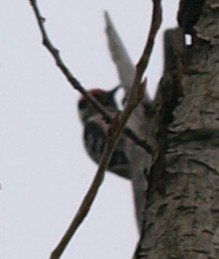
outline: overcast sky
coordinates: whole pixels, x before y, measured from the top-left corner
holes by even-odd
[[[0,15],[1,19],[0,34],[0,54],[1,116],[1,171],[0,175],[1,189],[1,226],[0,259],[39,259],[48,258],[51,251],[60,239],[73,217],[87,189],[93,178],[97,167],[88,157],[83,149],[82,136],[82,129],[78,116],[76,107],[79,94],[75,92],[55,65],[51,56],[42,45],[38,27],[28,0],[24,1],[13,0],[0,2]],[[151,8],[151,1],[99,0],[82,0],[78,1],[70,0],[42,0],[37,2],[46,21],[46,27],[54,45],[59,49],[66,64],[83,85],[88,88],[95,87],[111,88],[119,83],[116,71],[108,52],[104,30],[103,10],[108,10],[129,52],[133,62],[137,61],[144,45],[150,20]],[[69,245],[62,258],[67,259],[114,259],[130,259],[138,239],[138,235],[134,215],[131,187],[129,182],[108,173],[88,216]],[[174,27],[176,23],[175,18],[178,1],[164,0],[164,20],[162,28],[156,41],[153,58],[146,73],[150,93],[153,94],[162,72],[162,30],[168,27]]]

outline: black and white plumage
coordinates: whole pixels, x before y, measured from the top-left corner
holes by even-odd
[[[149,172],[152,162],[152,157],[151,153],[148,153],[134,142],[133,140],[122,134],[119,138],[108,167],[108,170],[127,179],[131,179],[133,189],[136,212],[137,223],[140,231],[143,223],[144,214],[146,203],[146,194],[148,189],[147,172]],[[86,150],[90,157],[98,164],[102,155],[109,126],[95,107],[83,96],[79,101],[78,106],[80,117],[84,127],[84,142]],[[105,11],[106,31],[110,53],[116,67],[120,81],[121,86],[124,92],[123,101],[124,108],[129,95],[133,84],[136,71],[135,66],[132,62],[119,35],[115,29],[114,25],[108,13]],[[151,102],[146,88],[145,96],[142,101],[133,112],[126,125],[126,128],[131,130],[139,139],[144,140],[150,135],[151,126],[150,121],[146,120],[145,107],[149,107]],[[114,117],[119,111],[117,104],[114,97],[115,89],[111,91],[105,91],[101,89],[94,89],[88,92],[99,101],[108,113],[109,113]]]
[[[81,120],[84,126],[84,130],[83,137],[85,147],[88,154],[94,162],[98,164],[100,160],[103,153],[109,125],[104,119],[102,115],[90,101],[86,97],[82,96],[78,103],[78,107]],[[124,138],[126,138],[123,134],[119,139],[108,166],[109,171],[128,179],[130,178],[127,168],[128,164],[128,161],[124,152]],[[118,87],[110,91],[105,91],[100,89],[96,89],[90,90],[90,94],[98,100],[100,104],[102,104],[106,111],[110,114],[112,118],[119,112],[114,96],[116,91]]]

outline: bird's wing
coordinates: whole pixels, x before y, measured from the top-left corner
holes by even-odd
[[[105,14],[106,26],[106,32],[108,40],[108,44],[111,55],[112,58],[117,68],[117,69],[121,83],[124,88],[125,92],[128,93],[133,83],[135,72],[135,67],[131,60],[125,47],[119,35],[116,30],[112,21],[108,13],[105,10],[104,16]]]

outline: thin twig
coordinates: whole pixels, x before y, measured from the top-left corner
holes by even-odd
[[[60,242],[59,243],[56,247],[51,254],[51,255],[50,259],[56,259],[60,258],[61,255],[76,231],[87,215],[96,196],[99,188],[103,180],[105,171],[108,164],[111,158],[114,148],[116,144],[116,140],[112,139],[112,135],[109,133],[113,131],[114,130],[109,130],[109,132],[106,142],[107,140],[105,147],[97,172],[94,179],[83,200],[76,214],[71,223]]]
[[[150,59],[152,50],[154,45],[154,41],[157,33],[161,24],[162,19],[162,15],[161,0],[152,0],[153,4],[153,8],[152,19],[146,45],[140,58],[136,66],[136,72],[133,86],[131,96],[130,94],[129,102],[133,102],[133,97],[134,95],[136,99],[137,97],[137,89],[143,75],[143,74],[147,67]]]
[[[59,259],[76,231],[88,213],[100,187],[104,177],[104,173],[110,160],[119,136],[123,131],[126,123],[135,107],[139,104],[143,96],[144,89],[146,82],[141,83],[143,73],[147,67],[153,44],[161,19],[161,10],[160,1],[156,0],[153,0],[154,7],[153,10],[153,16],[149,35],[146,46],[140,59],[137,66],[134,83],[129,97],[127,105],[122,113],[120,118],[113,119],[110,127],[103,155],[100,162],[96,175],[86,195],[85,196],[77,213],[69,227],[60,242],[51,254],[51,259]],[[59,52],[51,43],[44,28],[44,18],[41,16],[36,4],[36,0],[29,0],[32,6],[43,38],[43,43],[53,56],[58,66],[71,84],[75,88],[88,98],[101,112],[101,115],[105,113],[94,98],[88,94],[80,84],[72,75],[68,69],[63,63],[60,57]]]
[[[149,33],[147,41],[147,43],[139,60],[136,66],[137,68],[137,70],[136,75],[137,73],[139,77],[143,77],[142,76],[148,65],[151,54],[153,48],[156,35],[160,27],[162,20],[162,15],[161,0],[152,0],[153,2],[153,11],[151,24]]]
[[[144,50],[136,66],[136,70],[134,82],[129,95],[128,97],[127,106],[123,113],[122,114],[121,118],[120,129],[118,126],[118,133],[121,132],[121,127],[122,129],[130,116],[133,110],[138,104],[143,96],[144,92],[143,91],[146,84],[141,84],[142,77],[148,65],[152,50],[154,45],[154,41],[162,21],[162,15],[161,0],[152,0],[153,4],[153,11],[151,24],[149,33]]]
[[[51,259],[55,259],[60,258],[54,255],[61,255],[68,243],[88,212],[97,193],[103,178],[105,171],[110,160],[115,146],[120,135],[124,128],[126,123],[135,107],[139,104],[144,94],[144,88],[147,82],[140,83],[145,68],[146,68],[152,48],[150,45],[150,42],[154,42],[154,39],[159,28],[159,26],[154,26],[155,22],[161,21],[161,10],[160,1],[154,1],[153,16],[149,35],[145,50],[142,55],[139,62],[139,74],[136,74],[135,83],[132,87],[138,90],[136,92],[136,97],[133,102],[131,95],[127,106],[121,114],[121,117],[116,120],[112,122],[110,133],[107,138],[107,142],[105,148],[97,173],[91,187],[87,193],[77,214],[67,231],[62,240],[54,251],[53,251]],[[156,16],[157,9],[159,11]]]
[[[73,88],[77,90],[88,99],[103,116],[106,121],[110,123],[112,119],[110,115],[98,101],[93,96],[89,94],[76,78],[74,77],[70,71],[65,65],[59,53],[59,50],[55,47],[54,47],[49,38],[45,28],[44,25],[45,19],[41,14],[37,5],[37,1],[35,0],[30,0],[30,3],[33,9],[42,37],[42,42],[43,44],[51,54],[53,57],[57,65],[70,83]],[[128,130],[124,130],[124,134],[134,141],[135,143],[144,149],[147,153],[151,153],[153,151],[152,150],[150,146],[146,141],[139,138],[131,129],[126,129]]]
[[[104,117],[107,120],[111,120],[111,117],[106,111],[103,107],[93,96],[89,94],[76,78],[74,77],[70,71],[66,66],[63,61],[59,53],[59,51],[51,42],[44,26],[45,19],[41,14],[37,5],[37,0],[30,0],[30,3],[33,9],[42,37],[42,42],[43,44],[47,49],[53,57],[57,65],[70,83],[70,84],[73,88],[77,90],[89,100],[97,109]]]

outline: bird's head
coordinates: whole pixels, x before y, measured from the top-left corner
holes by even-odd
[[[109,91],[104,90],[96,88],[89,90],[89,94],[90,94],[95,98],[96,98],[99,103],[108,111],[118,110],[118,108],[115,99],[115,94],[120,87],[121,86],[118,86]],[[96,108],[85,96],[81,96],[81,97],[78,102],[78,108],[80,117],[83,123],[87,121],[90,117],[100,112],[96,109]]]

